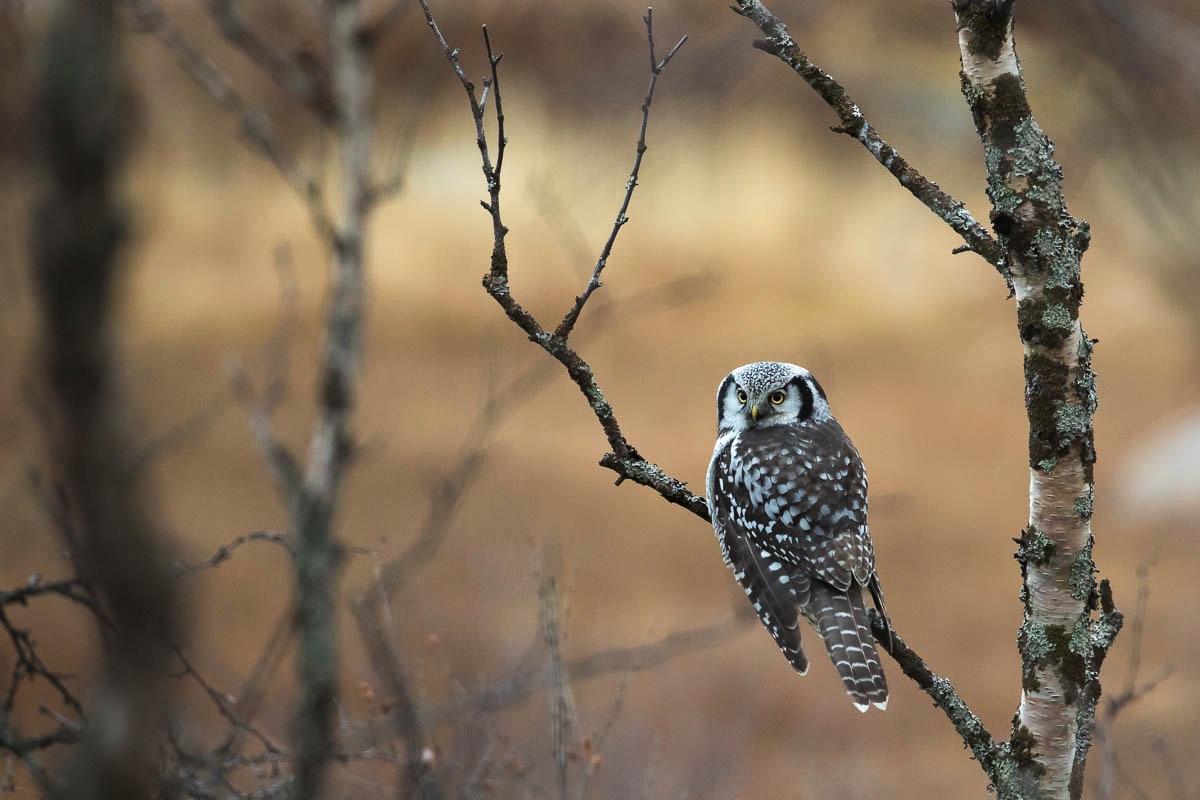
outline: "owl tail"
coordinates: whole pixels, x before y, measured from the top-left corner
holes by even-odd
[[[857,709],[865,713],[871,704],[881,709],[886,709],[888,694],[885,677],[872,637],[861,588],[853,583],[847,593],[820,581],[813,581],[810,618],[823,639],[832,661],[841,676],[846,692]]]

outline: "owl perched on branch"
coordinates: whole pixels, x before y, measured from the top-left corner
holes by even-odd
[[[800,642],[799,618],[802,614],[820,635],[855,707],[865,712],[872,704],[883,710],[887,704],[889,690],[873,640],[863,595],[867,588],[886,624],[887,618],[867,522],[867,478],[855,446],[832,415],[823,389],[807,369],[788,363],[758,362],[737,368],[724,379],[717,393],[718,437],[707,475],[707,503],[722,553],[770,634],[799,674],[807,673],[809,662]]]

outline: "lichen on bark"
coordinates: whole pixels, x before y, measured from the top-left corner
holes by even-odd
[[[1075,745],[1078,737],[1087,748],[1095,702],[1081,703],[1079,698],[1099,696],[1098,665],[1104,654],[1095,648],[1097,596],[1091,527],[1095,454],[1093,424],[1098,399],[1091,364],[1092,341],[1085,335],[1078,316],[1083,294],[1079,263],[1091,240],[1087,225],[1070,217],[1062,191],[1063,171],[1054,158],[1054,147],[1030,110],[1015,48],[1011,0],[955,0],[962,60],[962,88],[983,145],[993,226],[1010,268],[1017,305],[1017,327],[1024,351],[1025,394],[1029,426],[1030,514],[1018,554],[1023,580],[1021,595],[1026,615],[1017,640],[1023,663],[1022,697],[1010,743],[1031,755],[1022,770],[1040,798],[1075,798],[1083,760]]]

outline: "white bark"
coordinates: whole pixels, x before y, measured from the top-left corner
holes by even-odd
[[[1059,220],[1071,221],[1061,198],[1061,177],[1050,146],[1025,104],[1010,18],[1001,38],[988,31],[972,31],[971,20],[960,20],[959,40],[966,88],[983,139],[989,171],[989,191],[999,217],[1007,217],[1004,236],[1011,234],[1007,256],[1022,329],[1031,430],[1030,511],[1023,546],[1027,614],[1022,629],[1023,686],[1016,733],[1031,745],[1033,758],[1041,768],[1036,780],[1039,798],[1068,800],[1075,758],[1083,668],[1092,655],[1087,604],[1092,591],[1090,446],[1092,403],[1088,357],[1090,349],[1077,316],[1078,296],[1071,296],[1078,283],[1080,245],[1060,230]]]

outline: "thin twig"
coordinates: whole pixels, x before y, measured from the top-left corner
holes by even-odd
[[[12,645],[16,657],[13,666],[12,679],[4,697],[3,708],[0,718],[5,718],[14,710],[17,690],[21,682],[27,679],[38,678],[46,681],[57,692],[62,703],[81,719],[85,719],[83,705],[66,685],[66,681],[70,676],[51,670],[41,659],[30,631],[17,627],[9,617],[2,606],[0,606],[0,626],[7,635]]]
[[[416,696],[402,658],[392,645],[384,629],[375,606],[369,603],[357,603],[354,610],[361,637],[367,648],[374,672],[387,684],[395,706],[391,715],[396,735],[404,741],[406,754],[407,778],[416,788],[422,800],[438,800],[443,794],[431,761],[426,758],[426,735]]]
[[[237,696],[242,719],[248,724],[256,717],[259,705],[265,695],[266,690],[278,669],[292,642],[292,636],[295,614],[294,607],[288,606],[281,614],[249,675]],[[218,750],[222,752],[235,752],[241,730],[234,728]]]
[[[235,0],[209,0],[206,4],[211,17],[226,40],[244,55],[285,92],[313,111],[325,124],[334,124],[336,111],[327,75],[314,64],[309,64],[307,70],[302,64],[268,44],[244,20]]]
[[[491,437],[501,422],[535,396],[554,374],[540,361],[503,386],[490,389],[465,438],[456,461],[431,492],[430,508],[415,538],[399,556],[379,566],[372,589],[364,592],[356,602],[374,602],[395,596],[419,569],[430,562],[437,553],[466,494],[481,475]]]
[[[1141,563],[1137,570],[1138,590],[1131,622],[1129,636],[1131,640],[1129,665],[1124,688],[1116,694],[1106,698],[1101,712],[1096,715],[1092,738],[1100,744],[1101,770],[1097,795],[1102,800],[1110,797],[1121,769],[1116,750],[1111,739],[1111,733],[1120,714],[1128,707],[1136,703],[1153,691],[1173,673],[1169,668],[1158,676],[1142,683],[1138,682],[1141,665],[1141,654],[1149,596],[1149,564]]]
[[[130,470],[132,476],[137,477],[145,473],[147,469],[159,459],[170,453],[181,449],[212,428],[217,421],[228,409],[231,403],[231,398],[227,392],[222,390],[202,402],[200,408],[166,430],[140,446],[134,454]]]
[[[1113,761],[1116,776],[1132,794],[1136,800],[1152,800],[1151,796],[1142,788],[1132,774],[1126,769],[1121,761],[1114,754]]]
[[[262,398],[263,409],[269,414],[283,402],[288,386],[291,360],[290,355],[297,325],[299,289],[291,246],[285,241],[275,246],[273,254],[273,263],[278,280],[280,293],[278,318],[264,349],[263,355],[268,371],[268,376]]]
[[[225,718],[234,729],[245,732],[253,737],[270,753],[278,753],[282,752],[265,734],[242,718],[232,709],[229,697],[215,688],[196,670],[179,645],[173,645],[172,648],[182,668],[174,677],[187,677],[192,679],[211,700],[221,716]]]
[[[636,646],[614,648],[593,653],[565,663],[565,673],[571,684],[614,673],[630,673],[653,669],[684,655],[722,645],[745,632],[758,619],[747,611],[722,622],[687,630],[673,632],[657,640]],[[554,679],[550,669],[532,670],[522,668],[515,672],[511,677],[483,690],[430,709],[426,715],[430,722],[454,718],[470,711],[497,711],[519,703],[535,693],[551,687]]]
[[[225,367],[231,390],[235,399],[243,408],[252,436],[284,502],[289,502],[300,486],[300,470],[295,457],[286,446],[274,436],[272,418],[266,407],[259,402],[243,364],[238,357],[227,360]]]
[[[599,730],[583,742],[581,755],[582,765],[578,796],[581,800],[585,800],[591,780],[598,770],[602,762],[604,746],[622,711],[630,682],[630,676],[627,672],[621,677],[616,694],[611,704],[606,718]]]
[[[490,82],[485,83],[485,90],[489,84],[494,91],[495,99],[495,116],[497,123],[497,158],[494,173],[494,181],[498,193],[506,148],[508,143],[504,127],[505,120],[500,89],[498,65],[503,56],[494,54],[487,26],[483,25],[482,31],[491,72]]]
[[[90,595],[86,592],[83,582],[77,578],[65,579],[44,583],[39,574],[33,574],[24,586],[12,590],[0,591],[0,606],[15,604],[26,606],[31,598],[49,595],[57,595],[84,606],[96,614],[100,614],[99,609]]]
[[[1171,791],[1172,800],[1188,800],[1192,795],[1187,789],[1176,760],[1172,754],[1164,738],[1158,736],[1153,741],[1152,748],[1161,765],[1162,771],[1165,775]]]
[[[627,212],[636,186],[643,158],[647,149],[646,138],[650,111],[658,78],[671,60],[687,40],[687,36],[682,36],[661,61],[655,63],[652,9],[648,9],[644,19],[646,25],[650,56],[650,72],[649,85],[641,109],[642,113],[634,163],[627,181],[623,198],[615,220],[588,282],[582,294],[577,296],[573,306],[566,314],[555,330],[554,337],[564,341],[568,338],[589,298],[601,285],[601,274],[606,266],[619,232],[628,221]],[[499,102],[497,90],[497,107]]]
[[[290,537],[285,532],[265,531],[253,531],[239,535],[229,542],[218,547],[211,557],[203,561],[191,563],[187,562],[178,562],[175,566],[178,575],[188,575],[193,574],[216,567],[230,559],[235,551],[244,545],[253,542],[266,542],[282,546],[294,557],[294,550]]]
[[[559,800],[567,800],[567,742],[572,726],[574,704],[564,665],[558,596],[555,575],[544,574],[539,589],[540,624],[548,656],[548,669],[551,677],[550,708],[552,739]]]

